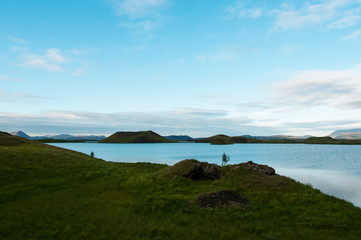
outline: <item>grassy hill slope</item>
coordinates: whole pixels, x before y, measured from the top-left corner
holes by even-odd
[[[139,131],[137,132],[117,132],[106,138],[100,141],[100,143],[160,143],[173,142],[169,140],[152,131]]]
[[[204,180],[194,181],[181,176],[184,166],[180,164],[174,167],[159,164],[139,163],[115,163],[107,162],[79,153],[19,138],[12,138],[4,134],[0,134],[0,239],[225,239],[361,239],[361,209],[345,201],[325,195],[309,186],[298,183],[291,179],[276,175],[271,176],[240,168],[232,170],[232,166],[221,167],[222,178],[218,180]],[[216,190],[233,190],[240,193],[250,201],[249,206],[242,208],[206,209],[198,207],[194,200],[199,194]]]

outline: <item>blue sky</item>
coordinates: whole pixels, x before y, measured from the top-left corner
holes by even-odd
[[[196,137],[207,136],[220,133],[231,135],[327,135],[337,129],[361,128],[361,0],[280,1],[156,0],[85,0],[72,1],[24,0],[13,0],[0,2],[0,129],[4,131],[22,130],[31,135],[63,133],[82,134],[111,134],[116,131],[151,129],[161,134],[186,134]]]

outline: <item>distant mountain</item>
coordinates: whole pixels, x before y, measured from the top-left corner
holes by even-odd
[[[31,137],[22,131],[16,131],[9,133],[14,136],[23,137],[24,138],[31,139]]]
[[[172,135],[168,136],[162,136],[169,140],[176,141],[191,141],[195,140],[191,137],[187,135]]]
[[[165,138],[154,132],[149,130],[149,131],[128,132],[117,132],[106,138],[100,141],[100,143],[162,143],[171,142],[171,141]]]
[[[347,130],[338,130],[329,135],[330,137],[338,139],[345,139],[354,140],[361,139],[361,129],[349,129]]]
[[[256,136],[246,135],[242,135],[243,137],[256,139],[261,140],[278,140],[283,139],[298,140],[305,139],[313,136],[309,135],[300,136],[284,135],[280,135],[262,136]]]
[[[102,140],[106,138],[104,135],[98,135],[100,136],[94,135],[76,135],[65,134],[55,135],[35,136],[31,137],[22,131],[16,131],[11,133],[12,135],[21,137],[34,140],[50,139],[61,140],[70,141],[85,140],[94,141],[98,141]]]
[[[64,140],[72,141],[79,140],[84,140],[99,141],[105,139],[106,137],[102,135],[101,136],[91,135],[78,135],[76,136],[68,134],[61,134],[59,135],[49,136],[49,139]]]

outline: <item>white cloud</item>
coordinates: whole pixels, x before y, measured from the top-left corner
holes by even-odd
[[[150,22],[152,21],[146,20],[144,21],[138,22],[138,26],[136,27],[143,29],[144,31],[148,31],[152,30],[152,29],[154,25],[154,23]]]
[[[348,35],[343,38],[344,39],[346,40],[355,38],[361,35],[361,30],[356,30],[358,31],[355,31]]]
[[[122,16],[126,16],[130,18],[141,18],[148,17],[151,15],[156,15],[158,10],[162,7],[166,5],[166,0],[109,0],[109,1],[112,5],[113,9],[117,12],[116,13]]]
[[[107,0],[111,5],[113,9],[123,20],[120,26],[131,29],[133,29],[136,33],[147,32],[154,30],[157,27],[161,25],[162,19],[161,11],[167,4],[167,0]]]
[[[257,18],[262,16],[262,9],[258,8],[246,8],[242,2],[238,1],[228,6],[227,6],[224,11],[224,19],[226,20],[230,20],[236,18]]]
[[[73,74],[70,75],[75,76],[81,76],[85,74],[83,70],[77,70],[71,73]]]
[[[56,48],[51,48],[53,49],[47,49],[46,58],[47,58],[52,61],[55,62],[65,62],[65,58],[61,55],[61,51],[60,50]]]
[[[361,5],[360,1],[348,0],[324,0],[322,1],[316,1],[312,3],[307,2],[297,9],[292,5],[286,4],[282,4],[281,9],[277,9],[270,11],[271,14],[276,16],[276,21],[274,25],[274,30],[284,30],[300,28],[307,26],[316,26],[326,24],[330,28],[344,28],[354,26],[360,19],[360,15]]]
[[[337,70],[309,70],[294,72],[286,76],[284,80],[270,83],[264,85],[266,91],[268,89],[268,96],[250,103],[240,103],[238,109],[254,120],[254,125],[274,128],[279,129],[279,133],[283,134],[298,135],[327,135],[337,129],[342,129],[357,128],[361,127],[359,119],[361,118],[361,66],[357,65],[347,69]]]
[[[146,112],[132,112],[110,113],[83,112],[69,111],[46,111],[34,114],[5,113],[5,112],[0,113],[0,121],[4,131],[6,128],[27,130],[30,129],[37,132],[44,132],[44,129],[53,131],[57,133],[63,132],[76,133],[80,131],[87,131],[93,133],[110,134],[116,131],[127,130],[135,131],[136,130],[146,130],[150,129],[164,135],[177,134],[187,134],[196,137],[208,136],[221,133],[232,135],[240,135],[248,133],[255,134],[263,132],[273,132],[272,128],[265,128],[252,125],[252,121],[249,117],[240,115],[236,117],[227,116],[227,112],[222,110],[194,109],[175,109],[177,110]]]
[[[66,60],[59,49],[55,48],[51,48],[53,49],[47,49],[45,55],[33,55],[29,54],[25,55],[20,58],[20,62],[16,65],[27,68],[40,69],[44,70],[57,72],[61,71],[65,71],[65,69],[58,64],[65,62]]]
[[[195,55],[195,60],[201,62],[205,62],[209,61],[211,62],[224,61],[228,61],[233,59],[237,56],[234,54],[228,53],[230,54],[220,54],[210,55],[200,54],[196,56]]]
[[[7,39],[11,41],[16,44],[20,44],[24,45],[28,43],[28,42],[23,39],[19,38],[15,36],[10,35],[6,37],[8,38]]]
[[[29,48],[25,47],[13,46],[9,49],[14,52],[24,53],[29,52]]]
[[[361,16],[357,15],[351,15],[342,18],[329,24],[329,28],[335,28],[337,29],[350,27],[356,25],[361,18]]]
[[[223,110],[212,110],[208,109],[192,108],[180,108],[175,110],[175,113],[180,114],[190,115],[197,116],[207,116],[211,117],[211,116],[215,117],[219,116],[217,117],[227,116],[228,112]]]
[[[76,49],[72,49],[65,52],[68,53],[69,53],[76,56],[82,56],[87,55],[98,52],[101,50],[94,48],[78,48]]]
[[[0,91],[0,101],[7,102],[19,101],[28,100],[41,100],[46,98],[39,96],[28,93],[20,92],[12,92],[1,90]]]
[[[21,62],[21,63],[17,65],[20,66],[27,68],[41,69],[43,70],[59,72],[59,71],[63,71],[65,70],[61,67],[42,58],[38,56],[26,56]]]
[[[159,25],[157,22],[149,20],[144,20],[142,21],[129,21],[120,23],[119,26],[135,30],[135,31],[140,32],[145,31],[145,32],[153,30]]]
[[[262,16],[262,10],[259,8],[254,8],[252,9],[248,9],[240,11],[238,15],[240,17],[257,18]]]
[[[0,80],[8,81],[21,82],[22,80],[14,78],[11,78],[6,76],[0,75]]]
[[[357,66],[347,70],[319,71],[302,71],[293,73],[289,80],[276,82],[271,85],[272,93],[272,101],[273,101],[284,106],[299,105],[297,106],[311,107],[323,105],[339,108],[350,103],[361,100],[361,68]]]
[[[208,57],[204,54],[200,54],[196,56],[195,55],[195,60],[202,62],[204,62],[208,60]]]

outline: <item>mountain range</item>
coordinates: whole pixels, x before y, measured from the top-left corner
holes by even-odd
[[[55,135],[35,136],[30,136],[24,132],[22,131],[14,131],[16,132],[11,132],[12,135],[21,137],[34,140],[50,139],[57,140],[74,141],[79,140],[98,141],[102,140],[106,138],[106,136],[102,135],[77,135],[63,134]]]
[[[60,134],[56,135],[34,136],[30,136],[22,131],[16,131],[11,133],[12,135],[34,140],[52,139],[53,140],[75,141],[80,140],[97,141],[101,141],[107,137],[103,135],[80,135]],[[361,139],[361,129],[349,129],[347,130],[338,130],[333,132],[329,136],[335,139],[353,140],[357,140]],[[249,139],[249,138],[259,140],[278,140],[283,139],[296,140],[300,140],[305,139],[311,137],[310,135],[300,136],[280,135],[264,136],[260,136],[242,135],[241,137]],[[203,140],[207,138],[193,138],[187,135],[171,135],[169,136],[161,136],[159,137],[166,138],[161,140],[163,143],[165,139],[172,141],[192,141]]]

